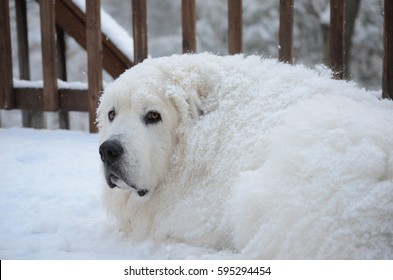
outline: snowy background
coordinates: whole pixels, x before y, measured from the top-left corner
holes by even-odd
[[[350,55],[350,79],[356,81],[359,85],[368,89],[381,90],[382,71],[383,0],[361,0],[359,12],[356,20]],[[295,2],[295,15],[294,48],[295,63],[302,63],[310,66],[325,62],[323,31],[329,19],[329,0],[300,0]],[[243,0],[243,49],[246,54],[257,54],[269,57],[278,57],[279,0]],[[148,50],[150,56],[155,57],[181,53],[181,0],[147,0],[148,32]],[[204,0],[196,1],[197,17],[197,52],[207,51],[227,55],[227,0]],[[132,32],[131,7],[131,1],[115,0],[101,0],[103,8],[117,23],[123,30],[112,28],[111,37],[118,37],[119,31],[123,36],[119,45],[131,57],[133,47],[129,40]],[[42,80],[41,51],[41,41],[39,19],[39,8],[35,0],[27,0],[29,32],[30,63],[32,80]],[[76,42],[73,38],[67,37],[67,73],[69,81],[87,82],[87,54]],[[22,126],[21,112],[0,110],[0,127]],[[13,39],[13,71],[15,79],[19,77],[17,56],[15,16],[14,1],[10,0],[11,16],[11,31]],[[72,130],[88,131],[87,113],[71,112],[70,117],[70,125]],[[58,128],[58,115],[51,113],[46,113],[46,127],[52,129]],[[104,71],[104,80],[109,82],[113,79]],[[109,20],[102,16],[103,29]],[[74,1],[83,5],[84,0]],[[129,35],[127,39],[125,34]]]
[[[194,253],[200,256],[196,248],[167,247],[158,252],[153,244],[134,244],[122,236],[107,219],[105,212],[101,205],[101,192],[102,182],[98,152],[98,135],[75,131],[21,129],[21,112],[0,110],[0,144],[2,148],[0,155],[1,190],[0,203],[0,259],[110,259],[192,257]],[[382,62],[382,0],[362,1],[353,39],[351,70],[352,78],[362,86],[371,89],[380,90]],[[244,12],[244,49],[246,53],[256,53],[269,57],[277,57],[278,0],[243,0]],[[181,53],[180,1],[148,0],[149,52],[152,57]],[[328,0],[309,1],[301,0],[296,2],[295,25],[295,62],[311,65],[323,62],[322,46],[323,42],[320,27]],[[226,0],[216,1],[197,1],[197,51],[210,51],[226,54]],[[38,7],[35,1],[28,1],[29,41],[31,53],[32,80],[42,80],[41,69],[40,42]],[[86,54],[72,38],[67,38],[68,77],[70,81],[86,82]],[[115,18],[127,33],[131,34],[130,1],[115,1],[103,0],[103,5],[106,11]],[[83,113],[73,113],[71,126],[73,130],[88,131],[87,115]],[[48,113],[47,128],[57,129],[56,117]],[[13,54],[14,64],[14,77],[18,77],[17,56],[16,50]],[[230,252],[221,252],[220,258],[233,258]],[[15,39],[15,24],[12,23],[12,33]],[[105,74],[105,81],[110,82],[110,76]],[[9,2],[13,13],[14,0]],[[178,255],[183,249],[185,256]]]

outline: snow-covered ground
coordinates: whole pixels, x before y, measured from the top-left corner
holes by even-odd
[[[133,249],[131,244],[110,226],[100,202],[101,182],[99,160],[97,149],[97,135],[80,132],[39,130],[13,128],[11,129],[0,129],[0,145],[2,149],[0,156],[1,189],[0,202],[0,259],[100,259],[145,258],[142,251]]]
[[[155,245],[148,241],[141,243],[134,243],[124,236],[108,218],[101,202],[101,195],[104,180],[101,176],[98,149],[98,135],[81,132],[58,130],[38,130],[22,128],[0,129],[0,144],[2,148],[0,155],[0,260],[13,259],[174,259],[213,258],[222,259],[235,258],[233,254],[225,251],[213,252],[180,244]]]

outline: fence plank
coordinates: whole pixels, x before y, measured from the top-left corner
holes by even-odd
[[[65,35],[64,31],[60,27],[56,26],[57,48],[57,62],[58,78],[64,81],[68,80],[67,79],[66,55],[66,46]],[[69,116],[68,112],[60,109],[59,112],[59,125],[60,129],[70,129]],[[61,103],[59,106],[61,107]],[[61,101],[60,99],[59,102]]]
[[[142,62],[146,58],[148,53],[147,42],[147,31],[146,8],[146,0],[132,0],[132,17],[133,27],[134,49],[134,63],[136,64]]]
[[[102,46],[100,12],[100,0],[92,1],[86,0],[86,47],[88,55],[88,102],[89,122],[90,132],[97,132],[97,127],[95,126],[96,110],[98,106],[100,92],[102,91]]]
[[[289,63],[293,63],[293,43],[294,21],[294,0],[280,0],[280,13],[279,36],[279,60],[283,62]]]
[[[382,94],[383,98],[388,98],[393,99],[393,1],[389,0],[385,0],[384,3],[384,48],[383,63]]]
[[[28,41],[27,19],[26,12],[26,0],[15,1],[16,20],[17,26],[18,53],[20,79],[26,80],[30,80],[29,58]]]
[[[242,53],[242,0],[228,0],[228,53],[231,54]]]
[[[9,0],[0,0],[0,77],[1,81],[0,86],[0,108],[12,109],[14,105],[13,94],[12,65],[12,57],[11,44],[10,31],[9,8]]]
[[[182,43],[183,53],[196,53],[196,19],[195,4],[195,0],[182,0],[182,35],[183,39]]]
[[[56,48],[55,25],[55,0],[50,0],[46,1],[40,1],[41,43],[42,56],[44,89],[43,97],[44,111],[56,111],[59,106],[59,102],[57,92],[57,61]]]
[[[66,48],[65,35],[64,31],[60,27],[56,26],[57,47],[57,60],[58,78],[64,81],[68,80],[67,79],[66,54]]]
[[[43,106],[43,102],[38,102],[43,99],[43,88],[14,88],[13,91],[15,98],[15,109],[19,109],[37,111],[42,111],[44,110]]]
[[[88,112],[88,90],[80,89],[72,89],[61,88],[59,91],[60,108],[65,111],[69,111]]]
[[[344,27],[345,1],[341,0],[330,0],[330,21],[329,44],[329,64],[333,72],[333,77],[336,79],[344,79],[344,67],[345,69],[344,60]]]
[[[88,93],[86,89],[82,89],[60,88],[58,91],[59,105],[62,110],[71,111],[88,112]],[[43,88],[14,88],[15,104],[15,109],[27,109],[37,111],[43,111],[43,103],[36,101],[43,98]]]
[[[30,68],[29,57],[28,34],[28,28],[26,8],[26,0],[16,0],[15,3],[16,20],[18,49],[19,75],[20,79],[26,80],[30,80]],[[22,110],[22,123],[23,127],[44,128],[44,115],[42,111]]]

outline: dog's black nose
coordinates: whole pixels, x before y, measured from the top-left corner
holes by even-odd
[[[123,148],[119,142],[115,140],[108,140],[101,144],[99,148],[99,152],[101,157],[101,160],[105,163],[110,164],[114,162],[122,155],[124,151]]]
[[[145,189],[141,189],[143,190],[138,190],[137,193],[140,197],[142,197],[146,195],[149,191]]]

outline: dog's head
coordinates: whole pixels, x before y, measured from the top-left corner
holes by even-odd
[[[100,104],[97,113],[97,119],[100,135],[100,144],[99,151],[107,184],[111,188],[118,188],[130,191],[140,197],[147,197],[164,181],[170,167],[172,157],[177,148],[184,139],[187,128],[200,114],[199,105],[199,96],[196,89],[184,87],[170,75],[155,65],[145,62],[127,71],[110,85],[105,90],[100,100]]]

